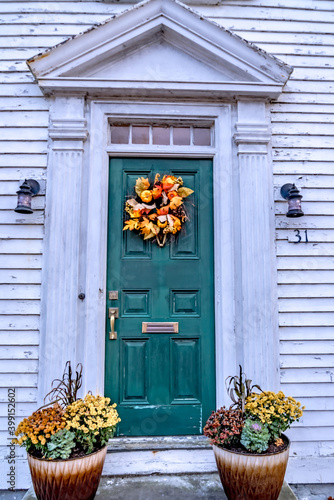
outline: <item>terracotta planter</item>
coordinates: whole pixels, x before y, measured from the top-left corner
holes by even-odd
[[[106,446],[98,451],[89,455],[79,458],[64,460],[49,460],[36,458],[28,454],[28,462],[31,474],[33,486],[38,500],[92,500],[95,496],[99,483],[107,450]]]
[[[226,495],[229,500],[265,500],[263,499],[277,500],[283,484],[286,469],[289,455],[290,441],[286,438],[288,441],[288,447],[283,451],[273,454],[265,454],[261,455],[253,454],[243,454],[224,449],[213,445],[213,449],[221,481]]]

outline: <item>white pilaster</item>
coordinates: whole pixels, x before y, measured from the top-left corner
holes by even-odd
[[[84,117],[84,102],[82,98],[66,97],[58,97],[53,103],[49,128],[50,148],[48,167],[48,178],[46,194],[45,239],[44,250],[40,352],[39,385],[39,398],[40,402],[49,390],[52,380],[61,377],[66,361],[71,360],[73,369],[80,360],[76,358],[79,331],[78,324],[79,292],[80,221],[81,205],[81,183],[83,152],[83,144],[87,137],[86,124]]]
[[[243,367],[247,376],[260,385],[265,390],[275,390],[279,384],[278,326],[276,287],[275,244],[272,172],[269,147],[270,137],[269,124],[267,120],[265,103],[259,102],[239,101],[237,109],[238,116],[234,138],[238,149],[239,173],[238,177],[240,197],[236,204],[241,208],[236,213],[236,223],[238,227],[237,245],[240,249],[236,269],[237,296],[236,308],[237,360]]]

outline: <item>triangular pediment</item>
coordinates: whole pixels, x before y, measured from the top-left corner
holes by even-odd
[[[174,0],[149,0],[85,33],[74,38],[28,61],[30,67],[43,91],[49,93],[81,91],[95,95],[150,95],[155,96],[168,94],[192,97],[205,94],[212,97],[231,96],[260,95],[264,98],[273,98],[278,96],[292,71],[290,67],[212,22],[200,16],[182,4]]]
[[[259,81],[254,76],[231,64],[219,65],[210,64],[209,58],[205,60],[188,53],[175,46],[160,40],[144,46],[134,47],[125,54],[110,56],[97,61],[87,67],[86,63],[81,67],[75,67],[61,76],[72,77],[115,80],[158,81],[203,82],[242,81]]]

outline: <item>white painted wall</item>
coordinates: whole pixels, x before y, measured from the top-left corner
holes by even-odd
[[[288,478],[290,482],[333,482],[334,454],[334,265],[333,248],[334,234],[333,199],[334,191],[333,170],[333,138],[334,100],[332,91],[334,78],[334,14],[331,0],[281,0],[278,7],[278,0],[223,0],[220,6],[196,6],[197,10],[294,67],[294,72],[278,102],[272,104],[273,160],[277,220],[276,224],[281,366],[281,380],[283,390],[301,400],[307,407],[302,420],[290,433],[293,443]],[[26,217],[13,211],[16,205],[15,193],[24,177],[46,180],[47,149],[48,101],[41,93],[25,63],[26,59],[88,28],[131,6],[106,2],[1,1],[0,6],[1,25],[0,38],[0,68],[2,84],[0,88],[0,209],[1,254],[0,275],[0,459],[7,457],[8,387],[16,387],[16,410],[17,422],[35,408],[37,389],[41,263],[45,182],[42,182],[42,195],[33,200],[34,214]],[[302,192],[305,217],[295,220],[285,218],[286,202],[280,198],[279,189],[285,182],[295,182]],[[18,461],[16,472],[16,488],[26,486],[26,467]],[[294,244],[295,228],[308,229],[309,243]],[[8,488],[3,475],[0,479],[0,488]],[[23,450],[17,449],[16,456],[24,456]]]

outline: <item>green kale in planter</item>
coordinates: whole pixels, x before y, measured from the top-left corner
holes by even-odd
[[[246,419],[244,426],[242,430],[240,442],[247,450],[254,452],[260,453],[265,451],[268,449],[268,445],[270,438],[270,434],[267,426],[259,421],[255,421],[250,419]]]
[[[70,457],[72,450],[75,446],[75,435],[73,432],[63,429],[51,436],[50,440],[47,444],[48,451],[46,454],[46,458],[57,459],[66,459]]]

